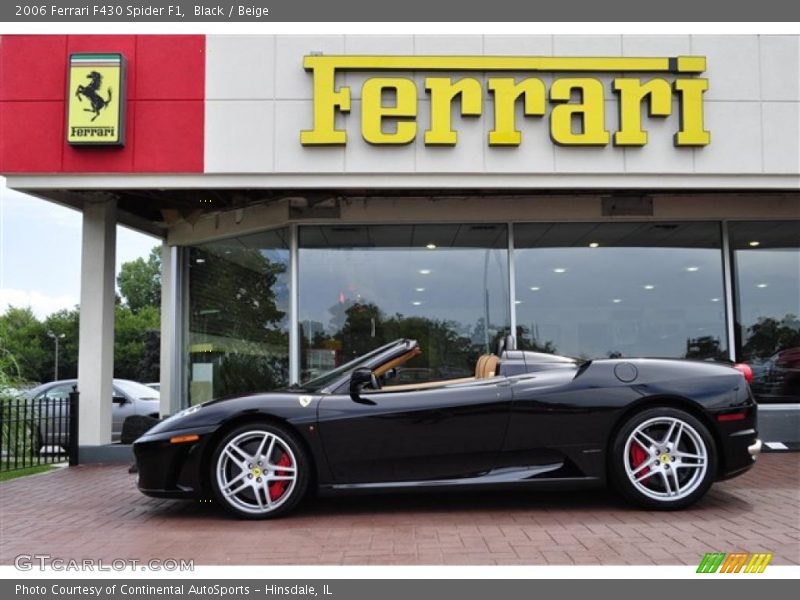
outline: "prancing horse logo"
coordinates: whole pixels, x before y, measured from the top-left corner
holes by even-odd
[[[313,397],[309,395],[302,395],[297,398],[299,402],[302,407],[306,407],[310,404],[313,399]]]
[[[102,84],[102,75],[96,71],[91,71],[86,77],[92,81],[87,86],[78,85],[75,94],[80,102],[82,95],[91,103],[91,108],[85,108],[84,111],[95,113],[91,120],[94,121],[99,115],[101,110],[105,108],[112,100],[112,91],[110,87],[108,89],[108,95],[107,99],[103,99],[98,93]]]

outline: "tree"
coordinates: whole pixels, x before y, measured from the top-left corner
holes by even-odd
[[[269,259],[256,249],[232,249],[222,256],[199,248],[192,250],[190,261],[190,272],[192,303],[197,307],[190,316],[190,331],[203,333],[230,339],[267,343],[281,341],[281,325],[287,314],[278,308],[276,293],[278,277],[286,271],[286,265]]]
[[[55,340],[47,334],[51,332],[59,337],[59,378],[73,378],[77,376],[79,313],[77,308],[61,310],[48,316],[43,322],[38,320],[29,308],[9,307],[0,318],[0,346],[4,355],[12,357],[19,370],[19,376],[24,380],[31,382],[43,382],[50,381],[54,378]]]
[[[334,323],[341,321],[340,329],[331,336],[341,350],[340,363],[362,355],[392,340],[401,338],[416,339],[423,353],[404,364],[404,368],[417,369],[429,380],[460,377],[471,374],[479,355],[485,352],[485,346],[472,344],[469,336],[460,334],[458,324],[452,321],[432,319],[427,317],[398,314],[386,316],[375,303],[367,301],[360,301],[335,305],[329,309]],[[314,336],[315,347],[324,347],[325,343],[321,336]]]
[[[257,248],[230,248],[222,252],[209,248],[193,248],[189,257],[192,309],[189,318],[192,344],[206,346],[205,350],[196,350],[190,360],[194,363],[213,364],[213,391],[192,393],[194,398],[209,394],[214,397],[273,388],[286,384],[288,377],[288,357],[284,349],[288,347],[287,313],[279,308],[279,296],[285,291],[284,276],[288,265],[278,260],[272,260]],[[192,386],[208,383],[192,380]]]
[[[156,337],[160,326],[160,313],[157,307],[150,305],[144,305],[137,313],[127,306],[115,306],[115,354],[114,369],[115,377],[138,380],[143,382],[158,381],[159,377],[158,361],[153,359],[152,350],[148,351],[148,347],[158,343],[151,338]]]
[[[122,264],[116,281],[123,301],[115,306],[115,376],[146,382],[159,380],[160,368],[160,312],[161,290],[161,249],[157,245],[151,251],[147,259],[139,258]]]
[[[65,335],[59,341],[59,379],[77,378],[80,310],[76,307],[71,309],[63,309],[48,316],[44,321],[45,329],[57,335]],[[48,338],[48,347],[51,351],[51,356],[54,355],[54,340]],[[51,368],[50,373],[42,380],[47,381],[52,377],[53,369]]]
[[[343,312],[345,318],[342,328],[335,337],[340,340],[343,350],[342,360],[347,361],[367,353],[386,342],[386,336],[384,332],[384,317],[382,312],[376,304],[369,302],[354,302],[345,308]],[[335,315],[336,308],[344,305],[335,305],[330,310]]]
[[[9,307],[5,313],[0,317],[0,346],[4,355],[15,361],[20,378],[29,381],[48,381],[52,378],[53,370],[53,352],[48,342],[46,326],[38,320],[29,307],[25,308]]]
[[[143,381],[157,381],[159,377],[160,323],[160,254],[158,246],[151,251],[147,260],[141,258],[122,264],[118,282],[124,303],[117,302],[115,308],[115,376]],[[54,375],[55,343],[49,332],[59,337],[59,379],[77,378],[80,308],[64,309],[50,315],[40,322],[29,308],[9,307],[0,317],[0,362],[3,369],[12,364],[20,379],[32,382],[52,381]]]
[[[144,339],[144,347],[139,366],[139,380],[146,383],[147,382],[159,381],[160,377],[160,329],[150,329],[145,332]]]
[[[517,349],[543,353],[558,354],[557,348],[553,342],[548,340],[543,342],[535,337],[527,326],[517,325]]]
[[[800,346],[800,321],[795,314],[787,314],[780,320],[769,317],[760,317],[755,324],[746,329],[746,339],[743,345],[744,355],[751,358],[759,358],[764,359],[781,350]]]
[[[161,291],[161,249],[157,245],[151,251],[147,259],[139,258],[122,264],[117,279],[117,284],[126,305],[135,313],[147,306],[160,307]]]

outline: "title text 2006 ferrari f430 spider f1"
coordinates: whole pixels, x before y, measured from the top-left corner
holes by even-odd
[[[646,508],[675,509],[689,506],[705,494],[714,481],[739,475],[752,466],[761,446],[756,429],[756,405],[742,372],[724,364],[666,359],[621,359],[584,361],[533,352],[507,349],[478,358],[474,378],[391,385],[398,368],[421,352],[415,341],[398,339],[316,379],[285,390],[211,401],[185,410],[157,424],[134,444],[141,492],[151,496],[177,498],[210,498],[243,518],[265,518],[287,514],[312,487],[323,493],[409,489],[546,488],[609,484],[629,500]]]

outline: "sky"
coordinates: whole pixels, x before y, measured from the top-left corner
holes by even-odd
[[[41,319],[54,312],[77,305],[80,300],[81,212],[8,189],[4,178],[0,176],[0,315],[11,305],[17,307],[30,306],[36,316]],[[116,273],[124,262],[147,256],[152,248],[161,242],[156,238],[118,225],[117,238]]]

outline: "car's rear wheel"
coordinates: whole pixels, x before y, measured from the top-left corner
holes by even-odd
[[[282,427],[267,423],[253,423],[240,426],[230,431],[221,439],[212,456],[210,480],[215,499],[229,511],[240,517],[254,519],[274,518],[283,515],[292,510],[303,496],[308,484],[309,461],[302,446],[291,432]]]
[[[669,407],[659,407],[646,410],[634,415],[621,427],[612,445],[610,472],[615,487],[626,499],[645,508],[670,510],[684,508],[696,502],[707,492],[713,482],[717,467],[716,449],[713,439],[706,426],[692,415],[682,410]]]

